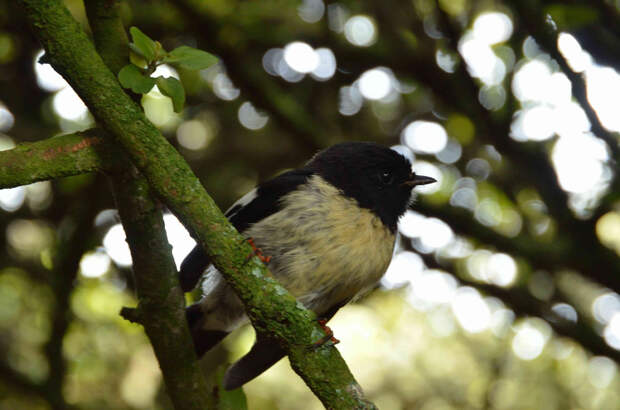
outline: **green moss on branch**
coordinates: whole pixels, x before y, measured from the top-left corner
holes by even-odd
[[[185,318],[183,293],[178,282],[175,265],[164,227],[161,209],[151,198],[148,184],[133,166],[124,172],[116,174],[111,178],[117,204],[132,256],[136,291],[138,295],[139,304],[137,309],[132,310],[131,319],[142,324],[150,340],[160,365],[168,394],[177,409],[200,410],[215,408],[208,394],[208,388],[195,354],[188,326]]]
[[[85,132],[63,135],[32,143],[21,144],[12,149],[0,152],[0,188],[8,188],[33,183],[39,181],[103,170],[109,170],[128,160],[123,151],[105,140],[105,131],[98,129],[93,129]]]
[[[369,408],[375,407],[363,399],[360,389],[337,350],[328,344],[312,350],[308,348],[324,333],[315,321],[315,315],[304,308],[270,276],[264,265],[256,257],[248,259],[253,250],[227,220],[206,192],[181,156],[145,117],[140,109],[121,89],[114,76],[106,67],[89,40],[59,0],[19,0],[35,34],[42,43],[48,55],[48,60],[67,80],[88,106],[95,117],[124,147],[151,187],[179,218],[208,253],[211,259],[245,304],[248,315],[257,331],[269,333],[287,349],[292,365],[326,407],[336,409]]]
[[[138,308],[132,310],[133,318],[142,324],[150,340],[159,363],[168,393],[176,409],[194,410],[215,408],[195,354],[184,312],[184,296],[179,285],[176,268],[164,227],[163,216],[157,201],[153,199],[147,181],[128,161],[122,172],[112,173],[110,179],[132,256],[136,290],[139,302]],[[128,40],[118,13],[120,3],[115,0],[92,0],[86,3],[86,10],[98,50],[110,69],[116,72],[127,62]]]

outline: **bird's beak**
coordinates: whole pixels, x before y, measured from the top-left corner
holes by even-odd
[[[407,181],[404,182],[404,185],[406,185],[410,187],[414,187],[420,185],[424,185],[432,183],[437,182],[434,178],[425,176],[417,175],[413,173],[412,173]]]

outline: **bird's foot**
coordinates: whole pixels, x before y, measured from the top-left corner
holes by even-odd
[[[254,251],[254,255],[257,256],[263,263],[267,264],[271,261],[272,257],[263,255],[262,250],[255,245],[253,238],[248,238],[247,241],[250,245]],[[249,255],[248,258],[249,260],[253,255]]]
[[[326,325],[328,321],[325,319],[319,319],[318,322],[319,325],[322,329],[327,334],[313,344],[313,349],[321,346],[328,342],[329,342],[333,345],[340,343],[340,341],[334,337],[333,332],[330,327]]]

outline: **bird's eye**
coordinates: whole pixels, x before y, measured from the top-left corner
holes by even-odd
[[[392,183],[393,181],[393,175],[391,171],[387,170],[384,170],[379,173],[379,178],[382,184],[388,185]]]

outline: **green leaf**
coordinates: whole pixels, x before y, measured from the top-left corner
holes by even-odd
[[[136,46],[131,48],[133,51],[138,53],[145,57],[148,63],[153,62],[157,55],[157,46],[155,41],[154,41],[136,27],[132,26],[130,29],[130,33],[132,38],[133,44]]]
[[[185,92],[183,87],[180,81],[173,77],[168,77],[166,78],[161,76],[156,78],[156,83],[158,87],[162,94],[171,98],[174,107],[174,111],[178,113],[182,111],[185,101]]]
[[[187,46],[181,46],[169,52],[167,56],[163,58],[162,62],[174,64],[187,69],[197,70],[206,68],[214,64],[218,61],[218,58],[207,52]]]
[[[128,64],[121,69],[118,74],[118,79],[121,85],[125,88],[131,89],[134,92],[140,94],[144,94],[149,92],[155,84],[155,79],[144,75],[139,68],[132,64]]]
[[[145,58],[135,44],[131,43],[129,44],[130,50],[130,55],[129,55],[131,63],[136,66],[143,69],[147,67],[148,67],[148,63]]]

